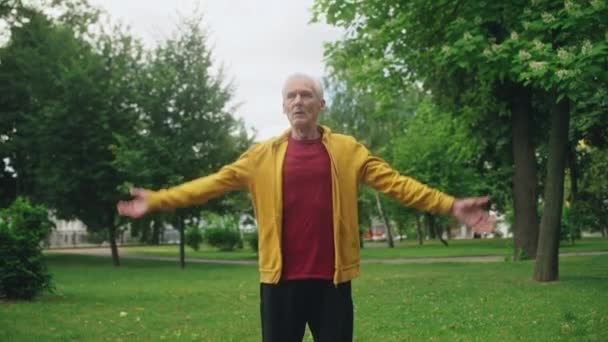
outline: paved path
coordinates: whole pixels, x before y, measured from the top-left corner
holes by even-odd
[[[450,257],[435,257],[413,258],[366,258],[362,259],[362,263],[367,264],[402,264],[425,263],[466,262],[464,263],[479,263],[500,262],[504,261],[504,256],[452,256]],[[65,254],[88,255],[104,257],[109,257],[111,254],[109,248],[74,248],[72,249],[59,249],[45,250],[45,253],[56,254]],[[186,258],[186,262],[191,263],[228,264],[241,265],[257,265],[257,260],[235,260],[221,259],[199,258]],[[168,257],[145,255],[130,253],[121,253],[119,248],[120,259],[152,260],[161,261],[177,261],[178,257]],[[560,253],[560,257],[604,255],[608,253],[608,251],[587,251],[585,252],[568,252]]]

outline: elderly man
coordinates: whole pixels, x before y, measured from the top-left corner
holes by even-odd
[[[234,162],[215,173],[166,190],[155,191],[132,189],[133,200],[118,203],[118,210],[121,215],[137,218],[153,210],[191,206],[205,203],[210,199],[232,190],[248,190],[251,194],[258,225],[262,333],[263,341],[302,341],[307,323],[315,341],[351,341],[353,333],[353,309],[350,281],[359,275],[360,262],[357,206],[358,184],[363,183],[410,207],[437,214],[450,214],[470,227],[487,219],[487,198],[456,199],[424,185],[411,178],[402,176],[385,162],[374,156],[352,137],[334,133],[327,127],[318,125],[318,118],[325,106],[322,87],[318,81],[304,74],[294,74],[286,80],[283,90],[283,110],[292,127],[281,136],[253,146]]]

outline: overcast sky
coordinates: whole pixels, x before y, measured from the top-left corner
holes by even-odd
[[[203,12],[205,25],[208,30],[216,64],[223,63],[228,77],[234,80],[235,90],[235,103],[242,103],[236,114],[243,118],[248,127],[254,127],[258,132],[257,139],[262,140],[278,134],[288,127],[288,123],[281,109],[281,88],[284,80],[290,73],[303,72],[319,78],[324,75],[323,50],[323,42],[339,39],[341,33],[337,29],[321,24],[309,24],[313,0],[106,0],[91,0],[91,3],[106,10],[112,18],[129,26],[133,34],[142,39],[149,47],[169,36],[174,30],[178,14],[187,15],[198,8]]]

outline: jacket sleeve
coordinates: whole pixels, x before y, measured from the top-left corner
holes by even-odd
[[[217,172],[213,174],[190,181],[174,187],[157,191],[149,191],[147,195],[147,203],[150,210],[155,210],[169,208],[181,208],[190,206],[203,204],[212,198],[217,197],[229,191],[238,190],[243,190],[247,188],[252,177],[256,147],[254,146],[241,155],[234,163],[225,166]]]
[[[394,199],[406,206],[435,214],[450,214],[454,198],[419,182],[412,178],[401,175],[383,160],[370,154],[366,148],[360,145],[363,160],[363,164],[360,170],[360,181]]]

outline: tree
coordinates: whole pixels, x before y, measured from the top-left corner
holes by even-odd
[[[97,12],[85,6],[86,2],[75,1],[66,3],[67,11],[56,19],[50,20],[41,11],[21,6],[18,11],[21,24],[11,27],[11,40],[3,50],[3,62],[0,68],[1,78],[14,80],[7,84],[9,98],[20,99],[10,106],[8,143],[11,163],[18,181],[17,193],[28,195],[45,204],[60,218],[81,220],[92,230],[108,230],[114,265],[119,265],[116,237],[117,221],[115,204],[119,197],[116,191],[122,177],[111,164],[114,158],[109,148],[115,141],[114,134],[128,135],[134,125],[135,113],[133,97],[135,89],[133,80],[138,68],[139,45],[118,30],[112,32],[88,33],[90,26],[97,21]]]
[[[138,99],[139,117],[136,136],[120,136],[113,150],[116,157],[115,166],[126,174],[131,183],[148,188],[166,188],[213,172],[234,159],[251,141],[241,123],[230,114],[228,104],[232,94],[231,86],[225,83],[221,70],[217,75],[213,75],[211,52],[206,43],[207,36],[201,26],[201,17],[193,16],[182,21],[176,35],[162,43],[149,55],[140,80],[141,92]],[[201,208],[177,209],[169,220],[180,231],[180,264],[184,268],[184,229],[186,222],[196,219]],[[229,196],[207,208],[216,210],[231,201]],[[155,216],[155,221],[161,221],[163,217]]]
[[[410,120],[403,136],[393,142],[394,164],[403,174],[414,175],[421,181],[428,185],[458,196],[463,196],[468,193],[488,193],[491,188],[476,170],[476,166],[479,145],[468,133],[463,121],[456,118],[451,120],[449,113],[441,112],[429,101],[425,101],[420,104],[415,116]],[[442,238],[443,228],[432,215],[426,214],[425,219],[431,237],[438,237],[447,247],[447,243]]]
[[[563,201],[565,168],[568,152],[567,145],[572,104],[595,87],[605,87],[608,71],[605,66],[608,55],[608,44],[604,33],[608,27],[603,19],[608,13],[608,6],[602,2],[593,2],[584,5],[569,1],[564,3],[544,2],[534,2],[521,18],[522,24],[519,59],[514,60],[513,69],[519,73],[519,80],[545,92],[551,101],[550,120],[550,135],[548,147],[547,172],[545,183],[544,205],[539,238],[539,253],[535,264],[534,279],[540,281],[551,281],[559,279],[558,264],[558,251]]]
[[[390,161],[392,148],[391,141],[394,137],[399,136],[403,130],[403,126],[413,111],[416,104],[418,92],[412,91],[402,98],[382,99],[364,89],[352,86],[352,82],[347,79],[329,78],[325,81],[331,101],[326,113],[323,117],[323,121],[341,133],[353,135],[377,155]],[[370,195],[372,197],[359,202],[361,212],[372,213],[368,205],[372,206],[382,220],[386,228],[387,243],[390,248],[394,247],[392,232],[391,221],[385,209],[388,200],[378,194],[362,191],[363,196]]]
[[[347,30],[346,39],[327,46],[326,53],[335,73],[343,74],[387,97],[391,94],[399,94],[413,84],[421,84],[430,91],[436,104],[441,105],[444,110],[467,120],[472,133],[480,135],[489,151],[492,147],[509,148],[511,144],[504,144],[506,134],[513,134],[513,153],[515,162],[514,189],[514,205],[516,209],[515,230],[516,250],[523,248],[530,257],[534,257],[537,235],[535,165],[533,136],[524,132],[531,132],[532,116],[531,96],[524,97],[514,96],[520,93],[530,93],[531,89],[518,82],[516,77],[509,71],[509,63],[504,60],[489,60],[493,53],[510,39],[509,33],[519,24],[518,17],[524,9],[519,3],[447,2],[410,1],[405,3],[396,1],[361,1],[354,3],[338,0],[318,0],[315,4],[316,19],[323,17],[328,23],[343,27]],[[504,157],[497,160],[496,155],[484,154],[485,160],[480,160],[480,167],[492,167],[495,174],[505,174]],[[505,117],[513,119],[513,130],[505,130],[500,125]],[[511,98],[522,99],[518,101],[504,101]],[[496,130],[488,130],[487,127],[501,127]],[[500,51],[512,56],[508,49]],[[500,149],[497,154],[501,156],[505,153]]]
[[[569,126],[559,122],[568,121],[565,108],[571,108],[569,102],[588,91],[590,85],[598,85],[605,81],[605,59],[606,53],[605,28],[606,4],[600,0],[582,4],[572,1],[493,2],[482,2],[372,1],[347,2],[342,0],[318,0],[315,4],[316,20],[322,13],[328,23],[346,27],[348,34],[346,39],[329,46],[327,53],[332,67],[340,72],[380,90],[391,90],[394,84],[421,81],[432,93],[437,102],[456,108],[455,112],[468,118],[474,128],[481,119],[507,114],[512,118],[513,159],[515,164],[514,191],[516,258],[520,247],[530,258],[536,255],[536,197],[534,143],[531,126],[533,121],[547,121],[543,113],[531,113],[534,98],[552,101],[549,120],[554,130]],[[556,169],[545,181],[545,216],[541,225],[545,241],[554,239],[561,212],[560,195],[563,191],[559,175],[564,170]],[[548,165],[561,167],[562,145],[549,142]],[[543,255],[551,255],[552,264],[556,264],[556,244],[542,242]],[[554,139],[564,139],[563,131],[550,134]]]

